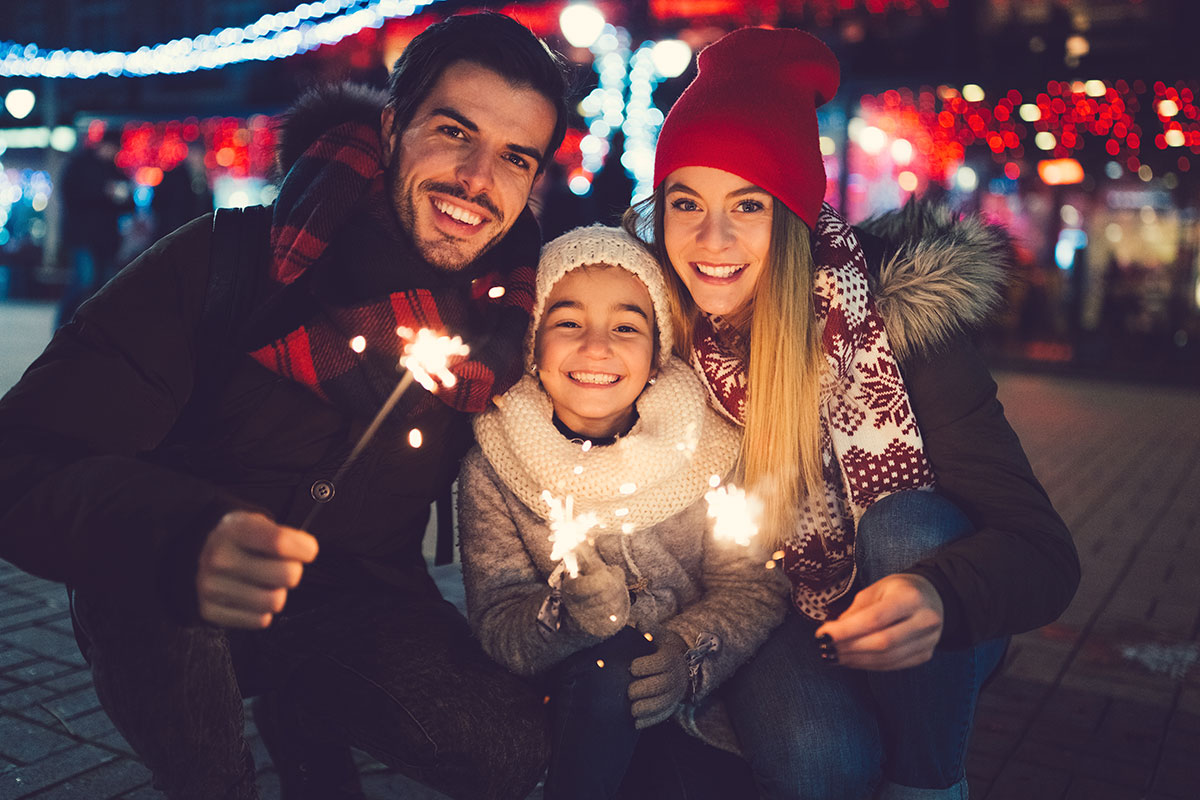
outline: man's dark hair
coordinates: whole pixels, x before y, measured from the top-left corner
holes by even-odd
[[[527,28],[508,16],[491,12],[453,16],[430,26],[413,39],[395,63],[389,82],[389,105],[395,109],[394,130],[398,132],[406,129],[421,102],[426,98],[449,65],[459,61],[472,62],[492,70],[517,86],[528,86],[544,96],[556,110],[556,123],[548,148],[539,166],[539,173],[562,142],[568,119],[566,102],[567,84],[564,62]]]

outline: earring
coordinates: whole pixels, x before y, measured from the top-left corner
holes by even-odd
[[[655,385],[657,378],[655,377],[651,377],[647,382],[647,386],[651,386]]]

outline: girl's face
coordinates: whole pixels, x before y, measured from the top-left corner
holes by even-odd
[[[541,383],[550,397],[559,419],[574,432],[595,437],[613,436],[625,428],[633,416],[634,404],[652,374],[655,334],[653,305],[647,289],[636,276],[622,268],[608,265],[590,265],[574,269],[555,284],[546,301],[546,308],[536,337],[535,358]]]
[[[690,166],[674,170],[665,181],[664,245],[671,264],[699,308],[710,315],[730,316],[744,309],[753,299],[758,280],[766,266],[771,236],[774,201],[772,195],[734,174],[710,167]]]

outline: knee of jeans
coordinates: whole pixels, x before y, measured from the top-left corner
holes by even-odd
[[[815,751],[806,747],[784,747],[769,753],[755,753],[748,758],[756,786],[763,797],[808,800],[812,798],[842,798],[853,800],[869,798],[881,779],[882,753],[878,746],[856,741],[850,750],[842,750],[835,756],[828,750],[819,748]]]
[[[858,523],[855,540],[855,559],[866,582],[901,571],[952,541],[970,533],[974,526],[960,509],[943,496],[934,492],[909,490],[892,494],[877,501],[868,508]]]
[[[560,702],[569,694],[572,713],[602,717],[608,715],[628,716],[628,688],[631,681],[631,665],[634,658],[653,651],[653,647],[633,628],[625,628],[612,637],[594,646],[573,655],[561,665],[551,691],[551,701]]]

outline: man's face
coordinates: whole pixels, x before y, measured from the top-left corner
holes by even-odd
[[[472,62],[460,61],[448,65],[403,132],[393,130],[394,111],[390,106],[383,112],[384,154],[388,164],[389,190],[402,225],[429,264],[452,272],[465,268],[506,234],[526,204],[556,122],[556,112],[550,101],[529,86],[515,86],[498,73]]]

